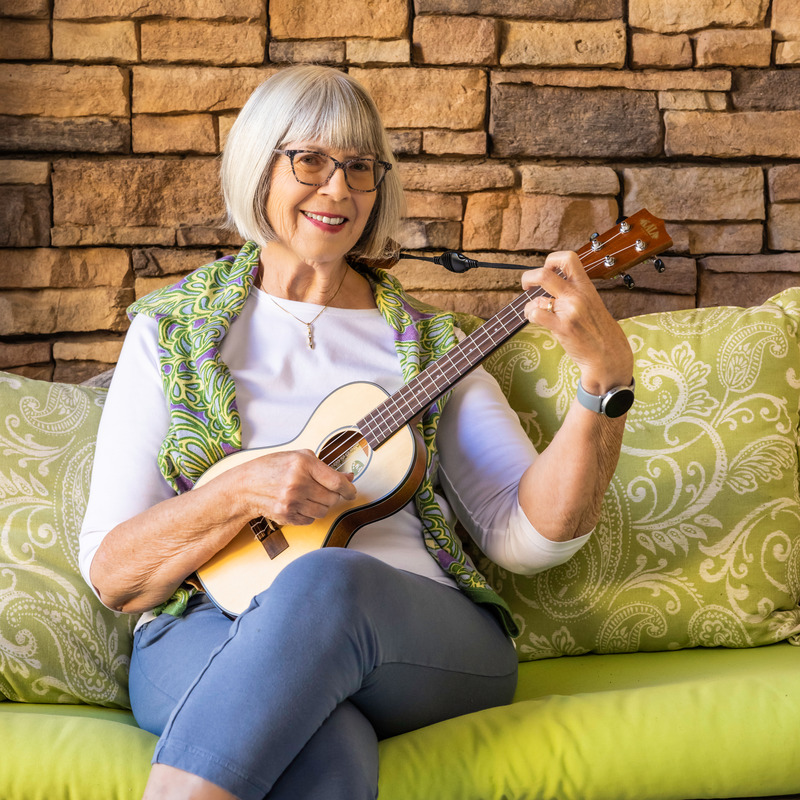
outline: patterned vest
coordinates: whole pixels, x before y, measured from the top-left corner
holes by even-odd
[[[244,306],[258,271],[260,247],[249,240],[235,257],[229,256],[197,269],[174,285],[155,291],[134,303],[127,311],[131,319],[139,312],[158,321],[158,352],[163,384],[170,411],[170,426],[157,456],[161,473],[178,494],[190,489],[202,474],[222,457],[241,449],[241,422],[236,402],[234,381],[220,357],[219,344]],[[465,554],[460,539],[450,527],[433,494],[438,461],[435,436],[447,394],[428,408],[418,426],[426,447],[426,473],[414,498],[423,529],[423,537],[429,553],[473,601],[495,607],[506,630],[514,637],[519,633],[508,606],[490,587]],[[378,309],[393,332],[404,381],[408,382],[456,343],[452,314],[428,307],[406,294],[397,280],[382,269],[362,270],[371,284]],[[155,611],[181,615],[193,590],[185,586]]]

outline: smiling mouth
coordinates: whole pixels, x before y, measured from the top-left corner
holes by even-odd
[[[318,214],[306,211],[302,211],[303,214],[310,219],[331,225],[341,225],[346,221],[347,217],[337,216],[330,216]]]

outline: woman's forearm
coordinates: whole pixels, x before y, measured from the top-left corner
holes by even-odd
[[[104,538],[94,557],[91,567],[91,580],[103,603],[113,609],[130,613],[147,611],[168,599],[185,578],[205,563],[235,535],[248,521],[247,514],[238,511],[238,505],[223,481],[213,481],[203,487],[161,502],[112,529]]]
[[[596,526],[604,494],[613,475],[619,456],[625,417],[611,419],[584,408],[575,401],[563,424],[550,443],[523,475],[519,487],[519,502],[529,520],[543,536],[556,541],[565,541],[590,532]]]
[[[550,444],[523,476],[519,489],[520,504],[531,522],[543,536],[555,540],[566,540],[588,533],[597,522],[604,494],[616,468],[624,430],[625,416],[612,418],[585,408],[576,400]],[[561,251],[548,255],[543,268],[525,273],[522,280],[525,288],[539,287],[545,291],[526,305],[525,311],[529,321],[547,328],[577,367],[584,390],[592,395],[601,395],[618,386],[630,386],[633,369],[633,352],[622,329],[609,313],[574,252]]]

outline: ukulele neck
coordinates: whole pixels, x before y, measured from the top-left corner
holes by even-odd
[[[373,450],[379,447],[423,411],[528,322],[523,309],[534,297],[549,296],[541,288],[535,287],[522,293],[477,329],[358,422],[357,427]],[[667,249],[673,243],[662,221],[643,208],[600,236],[594,233],[589,242],[575,252],[590,280],[615,278],[625,270]]]
[[[521,294],[443,356],[424,370],[358,422],[357,426],[373,449],[378,447],[428,407],[525,325],[527,321],[524,312],[525,305],[534,297],[542,294],[541,290],[531,289]]]

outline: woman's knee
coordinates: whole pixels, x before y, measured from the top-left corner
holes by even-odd
[[[294,597],[307,609],[316,607],[324,611],[346,607],[348,611],[369,606],[371,600],[379,593],[386,580],[386,572],[393,569],[374,557],[356,551],[331,547],[313,551],[300,557],[286,566],[277,577],[270,588],[258,597],[259,604],[271,596]]]

